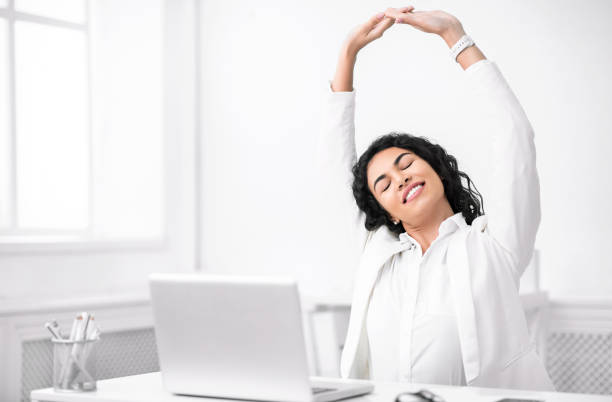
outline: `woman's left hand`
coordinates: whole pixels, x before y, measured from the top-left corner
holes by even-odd
[[[408,24],[424,32],[437,34],[446,40],[449,36],[456,37],[460,37],[465,33],[461,22],[454,16],[446,12],[440,10],[422,11],[411,11],[413,6],[396,9],[397,8],[390,8],[385,11],[385,16],[394,18],[396,23]]]
[[[454,16],[446,12],[440,10],[424,11],[413,11],[413,6],[396,9],[392,8],[387,9],[385,13],[385,17],[394,18],[396,23],[408,24],[424,32],[437,34],[445,41],[449,48],[452,48],[465,33],[461,22]],[[464,50],[457,56],[456,60],[464,70],[476,62],[486,58],[477,46],[473,45]]]

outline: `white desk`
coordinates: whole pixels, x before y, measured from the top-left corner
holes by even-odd
[[[59,393],[50,388],[32,391],[31,396],[32,402],[52,401],[57,402],[188,402],[218,401],[228,402],[228,399],[214,399],[171,395],[163,390],[160,373],[150,373],[148,374],[98,381],[98,391],[86,393]],[[472,402],[492,402],[508,397],[542,400],[548,402],[612,402],[612,396],[601,396],[581,394],[536,392],[495,389],[491,388],[458,387],[382,382],[375,382],[375,389],[372,394],[345,400],[352,402],[394,402],[396,395],[401,392],[426,388],[444,397],[447,402],[467,401]]]

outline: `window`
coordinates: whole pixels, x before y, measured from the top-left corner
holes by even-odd
[[[15,0],[11,2],[0,0],[0,242],[51,242],[159,238],[164,234],[164,180],[162,86],[162,2],[146,0]]]

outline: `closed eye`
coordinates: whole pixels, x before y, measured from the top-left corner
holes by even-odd
[[[401,170],[404,170],[410,167],[414,161],[411,161],[406,167]]]

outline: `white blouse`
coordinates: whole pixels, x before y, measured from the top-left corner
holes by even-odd
[[[411,247],[389,259],[380,272],[373,290],[368,310],[366,327],[368,334],[370,353],[370,375],[373,380],[400,381],[452,385],[466,385],[456,319],[454,311],[446,261],[446,254],[449,236],[461,226],[468,226],[460,212],[441,222],[437,237],[423,255],[420,244],[405,232],[399,235],[399,242],[410,242]]]

